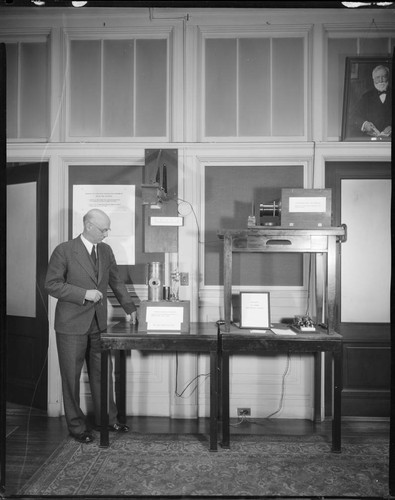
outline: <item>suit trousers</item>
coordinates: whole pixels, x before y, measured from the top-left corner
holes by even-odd
[[[62,382],[63,400],[66,420],[69,431],[72,435],[77,435],[89,429],[86,418],[80,406],[80,379],[84,361],[86,361],[94,410],[95,424],[100,426],[100,408],[101,394],[100,390],[101,370],[100,332],[97,326],[97,322],[94,318],[88,332],[82,335],[56,332],[57,348]],[[117,422],[117,409],[114,399],[112,372],[112,362],[110,356],[109,377],[109,424],[112,425]]]

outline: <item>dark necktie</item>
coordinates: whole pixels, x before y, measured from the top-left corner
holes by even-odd
[[[91,257],[92,259],[95,266],[96,266],[97,260],[96,252],[95,247],[95,245],[92,246]]]

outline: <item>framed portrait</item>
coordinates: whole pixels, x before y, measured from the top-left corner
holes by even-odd
[[[270,296],[269,292],[240,292],[240,328],[251,329],[270,329]]]
[[[345,74],[343,108],[341,141],[390,141],[392,132],[392,84],[391,80],[392,70],[392,63],[390,55],[385,57],[347,57],[345,64]]]

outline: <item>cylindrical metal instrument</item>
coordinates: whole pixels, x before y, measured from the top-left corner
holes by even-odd
[[[162,284],[163,280],[162,278],[163,268],[162,263],[158,262],[152,262],[148,264],[148,301],[158,301],[162,300]]]

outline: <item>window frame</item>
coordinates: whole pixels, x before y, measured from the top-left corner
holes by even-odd
[[[109,142],[128,142],[136,143],[169,142],[181,140],[182,126],[179,122],[179,109],[182,105],[183,86],[182,67],[180,63],[182,48],[180,44],[180,27],[175,25],[170,26],[134,27],[127,29],[106,29],[104,33],[103,29],[93,29],[89,30],[77,28],[62,30],[64,53],[64,66],[63,70],[66,80],[64,128],[65,142]],[[70,132],[70,76],[69,67],[70,45],[72,41],[83,41],[94,40],[102,42],[113,40],[165,40],[167,44],[167,61],[166,96],[167,100],[166,109],[166,134],[162,136],[89,136],[73,136]],[[101,117],[104,110],[100,110]]]
[[[311,107],[311,103],[308,97],[311,94],[310,89],[311,85],[309,76],[311,69],[311,63],[309,58],[311,41],[311,25],[296,25],[291,28],[278,26],[273,27],[269,26],[253,26],[250,28],[242,27],[224,27],[219,30],[218,27],[199,27],[198,41],[199,53],[198,61],[200,77],[199,84],[199,88],[197,94],[199,102],[198,107],[199,119],[198,142],[233,142],[237,141],[241,143],[246,142],[292,142],[296,141],[300,142],[304,142],[308,140],[309,130],[309,123],[308,119]],[[303,62],[304,66],[303,85],[303,95],[304,99],[303,112],[303,135],[297,136],[207,136],[205,132],[205,61],[205,42],[209,39],[220,39],[265,38],[271,41],[276,38],[297,38],[303,40]],[[272,50],[272,44],[270,50]]]
[[[48,142],[51,132],[51,62],[51,53],[52,31],[49,29],[39,28],[29,32],[13,29],[7,30],[3,30],[0,36],[0,43],[11,44],[17,45],[17,83],[16,81],[17,88],[16,121],[17,133],[17,137],[7,137],[7,141],[11,143],[43,143]],[[45,137],[22,137],[20,124],[21,122],[21,116],[20,112],[21,108],[21,44],[27,44],[44,43],[46,47],[47,68],[46,73],[46,81],[48,90],[46,98],[46,125],[45,123],[46,132]]]

